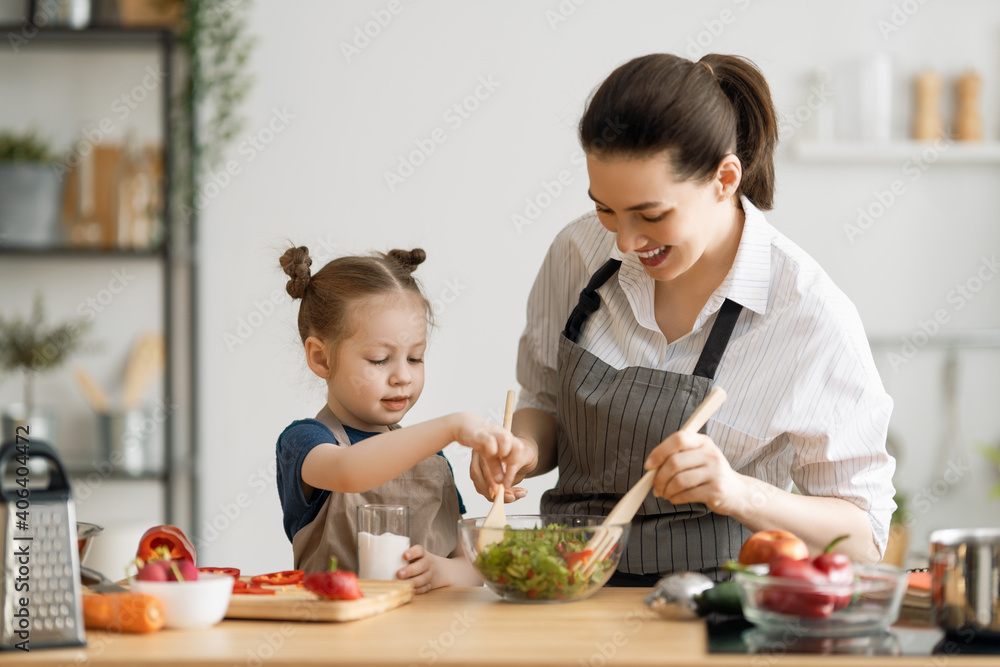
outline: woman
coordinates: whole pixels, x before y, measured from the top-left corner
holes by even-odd
[[[555,238],[532,289],[518,357],[518,379],[523,388],[511,431],[526,443],[523,456],[506,470],[508,483],[559,468],[558,483],[541,498],[542,512],[606,515],[647,469],[658,468],[654,489],[637,514],[613,585],[649,585],[668,572],[697,569],[715,577],[753,531],[782,528],[797,534],[815,553],[838,534],[850,535],[838,548],[859,562],[877,561],[885,548],[892,509],[894,462],[884,448],[892,402],[881,385],[856,308],[811,258],[767,223],[762,212],[772,208],[777,121],[768,85],[756,66],[740,57],[709,54],[696,63],[667,54],[636,58],[615,70],[594,94],[579,125],[596,211],[571,223]],[[716,382],[730,395],[701,434],[674,433]],[[494,487],[475,460],[471,471],[478,490],[489,498]],[[523,497],[523,489],[507,489],[506,500]]]

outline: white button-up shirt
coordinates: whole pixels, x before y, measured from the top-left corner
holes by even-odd
[[[589,277],[610,258],[622,260],[621,269],[600,290],[601,306],[588,320],[577,343],[613,367],[638,366],[691,375],[720,308],[726,297],[744,306],[714,380],[727,391],[728,399],[708,424],[707,433],[726,456],[733,469],[789,491],[793,484],[803,494],[843,498],[867,512],[879,550],[884,551],[894,504],[892,478],[896,463],[884,447],[893,402],[882,387],[857,310],[814,260],[767,222],[763,214],[744,197],[745,224],[738,251],[729,273],[701,311],[691,332],[668,345],[654,318],[654,284],[633,252],[622,256],[612,235],[591,212],[571,223],[557,235],[543,263],[529,297],[526,328],[520,340],[517,377],[522,389],[518,407],[532,407],[556,415],[558,338]]]

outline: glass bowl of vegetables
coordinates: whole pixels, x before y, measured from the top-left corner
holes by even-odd
[[[893,566],[884,564],[854,564],[852,582],[836,583],[770,575],[766,565],[753,566],[735,573],[745,617],[764,633],[804,637],[845,637],[882,633],[897,619],[907,584],[907,573]]]
[[[500,535],[500,529],[482,528],[484,517],[459,520],[459,536],[476,570],[490,589],[507,601],[533,603],[548,603],[580,600],[590,596],[605,584],[617,568],[631,524],[602,525],[606,517],[601,516],[540,514],[507,516],[507,526]],[[605,558],[594,563],[588,545],[592,538],[606,534],[613,539],[612,548]],[[480,548],[480,537],[486,531],[497,541]]]

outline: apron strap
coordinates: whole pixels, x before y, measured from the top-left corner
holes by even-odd
[[[737,320],[742,309],[741,305],[733,301],[726,299],[720,309],[715,322],[694,370],[693,375],[714,379],[723,354],[729,342]]]
[[[613,275],[617,272],[621,264],[620,260],[610,259],[593,275],[585,288],[581,291],[578,303],[574,308],[566,323],[563,333],[570,341],[576,343],[589,316],[598,310],[600,303],[600,297],[595,291],[600,287]]]

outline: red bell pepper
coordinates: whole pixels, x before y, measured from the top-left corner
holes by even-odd
[[[784,556],[778,556],[769,563],[769,576],[786,578],[795,581],[795,585],[785,585],[777,584],[769,585],[762,590],[760,602],[761,606],[771,611],[806,618],[823,619],[832,615],[835,605],[834,596],[822,591],[825,586],[829,585],[829,581],[825,574],[813,566],[808,559],[797,560]],[[810,584],[820,590],[809,591]]]
[[[845,594],[833,596],[835,610],[844,608],[850,604],[852,597],[850,588],[854,581],[854,572],[851,560],[846,554],[832,552],[832,550],[839,542],[848,537],[847,535],[842,535],[833,540],[824,550],[822,554],[813,559],[812,563],[815,568],[825,574],[831,584],[843,585],[845,589]]]
[[[251,578],[251,582],[256,584],[275,585],[293,585],[298,583],[304,579],[304,573],[302,570],[291,570],[258,575]]]
[[[264,588],[258,584],[248,584],[245,580],[237,579],[234,583],[233,594],[245,594],[268,595],[276,595],[276,589],[270,588]]]
[[[162,553],[157,550],[163,548],[169,555],[169,559],[187,559],[196,565],[196,551],[193,545],[180,528],[172,525],[159,525],[151,528],[145,532],[140,540],[136,556],[144,561],[162,559]]]
[[[240,569],[227,567],[197,567],[198,571],[211,574],[231,575],[238,580],[240,576]]]

